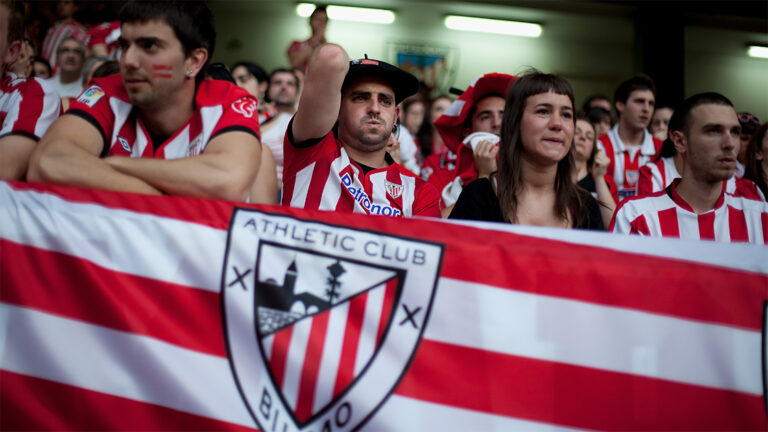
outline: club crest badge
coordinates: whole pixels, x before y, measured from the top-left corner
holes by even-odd
[[[385,181],[385,188],[387,192],[387,193],[392,199],[396,199],[400,197],[402,194],[403,190],[403,186],[398,184],[393,183],[389,181]]]
[[[247,209],[236,209],[231,222],[222,281],[223,315],[230,363],[242,397],[261,430],[292,431],[353,430],[362,426],[386,400],[401,379],[415,353],[428,320],[443,254],[441,244],[340,227]]]
[[[629,186],[633,187],[637,184],[639,177],[639,171],[637,170],[626,170],[625,173],[627,186]]]
[[[129,143],[125,138],[118,136],[118,141],[121,146],[123,150],[130,154],[131,152],[132,154],[132,149]]]
[[[242,97],[231,104],[232,109],[243,116],[247,118],[252,118],[257,110],[257,102],[253,98],[247,97]]]

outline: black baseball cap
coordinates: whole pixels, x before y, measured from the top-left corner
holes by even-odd
[[[379,60],[369,59],[366,54],[364,59],[350,60],[350,67],[342,86],[342,92],[351,84],[360,78],[367,77],[378,77],[390,83],[395,94],[396,103],[399,103],[406,98],[416,93],[419,88],[419,81],[415,76],[399,68]]]

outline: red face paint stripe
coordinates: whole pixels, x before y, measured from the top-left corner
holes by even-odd
[[[162,65],[152,65],[153,70],[172,70],[172,66]]]

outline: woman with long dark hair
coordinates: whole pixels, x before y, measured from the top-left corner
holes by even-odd
[[[479,179],[464,188],[450,217],[458,219],[469,219],[566,228],[604,229],[597,201],[587,192],[573,182],[574,158],[572,146],[575,126],[574,95],[572,87],[568,81],[558,76],[533,71],[521,77],[509,90],[502,124],[498,171],[486,179]]]
[[[753,181],[762,193],[764,197],[768,198],[768,121],[758,128],[750,140],[746,150],[745,163],[745,173],[744,178]]]

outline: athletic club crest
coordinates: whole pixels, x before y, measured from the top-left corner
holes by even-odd
[[[352,430],[360,427],[385,401],[402,377],[415,353],[428,319],[442,257],[442,246],[423,241],[334,226],[246,209],[236,209],[231,222],[222,283],[224,322],[231,365],[242,396],[261,430],[289,431]]]
[[[392,199],[396,199],[400,197],[402,195],[403,187],[402,185],[396,184],[386,180],[385,184],[385,188],[387,192],[387,193]]]

